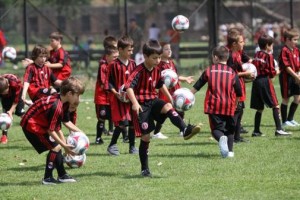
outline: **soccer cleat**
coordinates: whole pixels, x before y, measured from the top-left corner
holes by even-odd
[[[234,152],[228,152],[228,156],[226,157],[230,158],[233,158],[234,156]]]
[[[129,143],[129,138],[126,136],[127,137],[123,138],[123,143]]]
[[[252,137],[260,137],[265,135],[259,131],[260,132],[254,132],[252,133]]]
[[[131,146],[129,150],[129,154],[137,154],[140,152],[135,148],[137,147]]]
[[[1,139],[0,140],[1,140],[1,144],[7,144],[8,140],[7,135],[2,135]]]
[[[57,180],[52,177],[47,177],[49,178],[45,178],[42,180],[42,184],[45,185],[55,185],[59,183]]]
[[[275,136],[289,136],[292,134],[290,133],[286,132],[282,130],[276,130],[275,132]]]
[[[244,134],[248,134],[246,133],[250,132],[242,127],[240,129],[240,133]]]
[[[234,139],[234,143],[239,143],[244,142],[245,143],[249,143],[250,141],[241,137],[237,139]]]
[[[152,136],[153,139],[167,139],[168,137],[164,135],[160,132],[157,133]]]
[[[104,143],[103,139],[99,137],[98,139],[97,137],[95,143],[100,145],[104,144]]]
[[[107,150],[107,152],[111,155],[115,156],[119,156],[120,154],[118,148],[116,144],[112,144],[114,145],[108,147]]]
[[[201,129],[200,126],[197,126],[189,124],[188,125],[184,130],[183,134],[184,140],[187,140],[191,138],[199,132],[200,132]]]
[[[76,182],[76,180],[72,177],[67,174],[64,175],[60,177],[58,177],[58,181],[62,183],[69,183]]]
[[[225,158],[229,155],[228,154],[229,151],[227,142],[228,140],[227,136],[221,136],[219,140],[219,144],[220,152],[223,158]]]
[[[297,121],[293,120],[292,121],[288,121],[291,123],[296,126],[300,126],[300,125]]]
[[[283,123],[282,126],[282,127],[286,128],[287,127],[296,127],[296,125],[290,121],[287,121]]]
[[[150,171],[149,170],[149,169],[146,169],[141,171],[141,175],[144,177],[150,177],[151,179],[152,175]]]

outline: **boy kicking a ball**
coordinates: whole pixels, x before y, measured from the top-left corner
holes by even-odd
[[[132,108],[133,122],[135,131],[142,134],[139,149],[139,155],[141,166],[141,175],[145,177],[151,177],[151,173],[148,164],[148,151],[150,140],[150,134],[155,128],[155,121],[163,124],[166,118],[169,118],[171,122],[183,132],[183,136],[185,140],[189,139],[199,132],[201,127],[192,125],[186,125],[173,107],[171,103],[168,103],[158,98],[158,94],[157,89],[163,92],[168,98],[169,102],[173,102],[172,98],[161,78],[160,69],[157,67],[161,60],[162,48],[157,40],[149,40],[143,47],[143,52],[145,61],[139,65],[137,67],[131,74],[125,85],[126,92],[132,104]]]

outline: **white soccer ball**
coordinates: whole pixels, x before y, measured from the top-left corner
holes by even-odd
[[[17,53],[15,48],[13,47],[5,47],[2,52],[2,58],[4,59],[8,59],[12,60],[16,59]]]
[[[171,88],[175,86],[178,82],[178,77],[177,73],[174,70],[170,69],[166,69],[161,72],[161,76],[167,88]]]
[[[195,95],[189,90],[191,89],[185,88],[179,88],[174,92],[172,98],[173,96],[173,101],[175,109],[182,112],[185,111],[190,110],[193,106],[195,103]]]
[[[244,78],[245,83],[246,82],[250,82],[254,80],[256,78],[257,74],[257,70],[254,64],[250,63],[245,63],[241,65],[243,66],[242,67],[243,71],[248,71],[249,73],[249,71],[254,75],[254,79]]]
[[[12,123],[12,120],[10,116],[6,113],[1,113],[0,116],[0,126],[1,130],[7,130],[11,127]]]
[[[64,158],[65,163],[70,167],[73,168],[78,168],[84,165],[86,160],[86,154],[81,154],[83,155],[76,155],[74,156],[70,155],[66,155]]]
[[[182,15],[178,15],[174,17],[172,21],[172,25],[171,23],[173,29],[176,31],[181,32],[183,32],[189,28],[189,19],[186,17]]]
[[[67,138],[67,144],[69,144],[73,146],[74,148],[72,150],[75,154],[80,155],[84,154],[88,149],[90,143],[88,138],[85,133],[79,132],[71,132],[69,136]]]
[[[126,91],[124,91],[124,83],[119,89],[118,93],[119,93],[121,97],[120,100],[121,101],[126,103],[130,102],[130,99],[129,99]]]

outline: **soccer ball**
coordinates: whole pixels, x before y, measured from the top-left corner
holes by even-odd
[[[76,155],[74,156],[70,155],[66,155],[64,158],[65,163],[70,167],[73,168],[78,168],[84,165],[86,160],[86,154],[81,154],[83,155]]]
[[[175,86],[178,82],[178,77],[177,73],[173,70],[170,69],[166,69],[161,72],[161,76],[167,88],[171,88]]]
[[[257,70],[255,66],[256,65],[254,65],[251,63],[246,63],[242,64],[242,67],[243,71],[249,71],[254,74],[254,79],[256,78],[257,74]],[[244,79],[245,82],[249,82],[253,81],[253,79],[245,78]]]
[[[67,144],[69,144],[73,146],[74,148],[72,150],[75,154],[80,155],[84,154],[88,149],[89,147],[89,140],[87,136],[84,133],[80,132],[71,132],[69,136],[67,138]]]
[[[16,59],[17,53],[15,48],[13,47],[5,47],[2,52],[2,58],[4,59],[8,59],[12,60]]]
[[[12,120],[10,116],[6,113],[1,113],[0,116],[0,126],[1,130],[8,130],[12,124]]]
[[[173,101],[175,109],[182,112],[191,109],[195,103],[195,95],[187,88],[178,88],[174,93],[172,97],[173,97]]]
[[[181,32],[183,32],[189,28],[189,19],[186,17],[182,15],[178,15],[174,17],[172,21],[172,25],[171,23],[173,29],[176,31]]]
[[[119,93],[121,97],[120,100],[121,101],[127,103],[131,101],[129,99],[126,91],[124,91],[124,83],[119,89],[118,93]]]

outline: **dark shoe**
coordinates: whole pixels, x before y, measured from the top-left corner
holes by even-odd
[[[50,178],[46,178],[42,180],[42,184],[45,185],[55,185],[59,183],[57,180],[52,177],[48,177]]]
[[[240,133],[244,134],[248,134],[246,133],[250,132],[242,127],[240,129]]]
[[[108,135],[109,133],[107,129],[104,129],[103,131],[104,135]]]
[[[62,183],[67,183],[76,182],[76,180],[72,177],[67,174],[64,175],[60,177],[58,177],[58,181]]]
[[[249,143],[250,141],[241,137],[237,139],[234,139],[234,143],[241,143],[242,142]]]
[[[141,175],[144,177],[150,177],[151,179],[152,175],[150,171],[149,170],[149,169],[146,169],[141,171]]]
[[[201,129],[200,126],[197,126],[189,124],[188,125],[185,129],[183,134],[184,140],[187,140],[191,138],[199,132],[200,132]]]
[[[282,130],[276,130],[275,132],[275,136],[291,136],[291,133],[286,132]]]
[[[104,140],[103,142],[102,138],[96,138],[96,139],[95,143],[100,145],[104,144]]]
[[[123,138],[123,143],[129,143],[129,138],[126,136],[127,137]]]
[[[110,145],[107,149],[107,151],[110,155],[119,156],[120,154],[118,148],[116,144],[115,144],[111,146]]]
[[[252,135],[252,137],[259,137],[264,136],[263,133],[259,132],[253,132]]]
[[[131,146],[129,150],[129,154],[137,154],[140,152],[135,148],[137,147]]]

